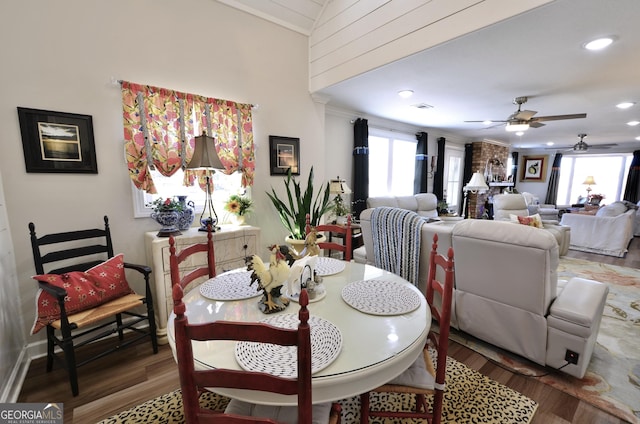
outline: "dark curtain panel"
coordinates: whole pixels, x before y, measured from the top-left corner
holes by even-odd
[[[433,194],[435,194],[438,200],[443,200],[443,182],[444,160],[445,140],[444,136],[437,139],[437,168],[434,177]]]
[[[552,167],[550,178],[545,199],[545,204],[549,204],[556,205],[557,199],[558,186],[560,177],[560,166],[562,157],[562,153],[556,153]]]
[[[353,154],[354,164],[353,168],[354,172],[353,179],[353,214],[357,220],[361,213],[366,207],[366,201],[368,197],[368,175],[369,171],[368,152],[368,121],[359,117],[354,124],[354,145]]]
[[[417,142],[418,140],[416,151],[415,169],[414,184],[414,194],[419,193],[427,193],[427,181],[429,169],[428,157],[428,148],[427,144],[428,134],[425,132],[416,133]]]
[[[460,202],[459,207],[458,214],[462,215],[464,203],[466,200],[465,194],[463,188],[470,180],[472,176],[473,172],[472,166],[473,146],[470,142],[469,144],[465,144],[464,168],[463,171],[463,179],[461,187],[461,198],[464,202]],[[468,215],[468,208],[466,212]]]
[[[640,200],[640,150],[633,151],[633,158],[630,167],[628,175],[623,199],[631,202],[636,203]]]
[[[513,188],[515,189],[516,184],[517,180],[518,168],[519,153],[517,152],[512,152],[512,161],[511,174],[513,177],[513,181],[514,185]]]

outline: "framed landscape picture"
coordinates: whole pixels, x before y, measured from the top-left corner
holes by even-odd
[[[275,136],[269,135],[270,151],[270,175],[286,175],[291,168],[291,175],[300,175],[299,164],[299,144],[300,140],[297,138]]]
[[[84,115],[18,107],[18,114],[21,132],[26,169],[27,173],[97,173],[97,165],[92,120],[91,115]]]
[[[548,155],[540,155],[538,156],[523,156],[522,168],[521,175],[521,181],[544,182],[546,178],[547,165]]]

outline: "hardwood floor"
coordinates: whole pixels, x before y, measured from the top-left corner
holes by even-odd
[[[90,424],[180,387],[177,369],[168,345],[161,346],[158,355],[152,355],[150,343],[142,343],[81,367],[79,375],[80,394],[73,398],[66,375],[60,368],[46,374],[43,357],[31,363],[19,397],[18,402],[58,402],[64,404],[64,423]],[[626,422],[532,378],[524,377],[505,370],[489,361],[477,353],[452,341],[449,352],[450,356],[489,377],[533,399],[540,404],[531,424],[621,424]],[[568,257],[582,259],[635,268],[640,268],[640,238],[634,238],[624,259],[573,251],[569,251]],[[87,349],[82,354],[91,355],[91,351]]]

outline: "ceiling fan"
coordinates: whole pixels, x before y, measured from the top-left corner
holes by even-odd
[[[582,140],[588,135],[583,133],[577,135],[581,138],[577,143],[572,146],[567,146],[567,148],[560,148],[568,151],[581,152],[585,152],[591,149],[607,149],[618,145],[614,143],[594,145],[590,145]],[[558,148],[553,149],[549,148],[552,150],[558,150]]]
[[[526,96],[516,97],[512,102],[518,106],[517,111],[512,114],[505,120],[492,120],[489,122],[501,122],[506,123],[506,131],[522,131],[528,129],[529,127],[538,128],[546,125],[541,121],[547,121],[573,119],[586,118],[587,114],[585,113],[561,115],[544,116],[534,117],[534,115],[538,112],[529,110],[521,110],[522,104],[526,103],[528,99]],[[481,122],[486,122],[486,120],[481,121],[463,121],[468,123]]]

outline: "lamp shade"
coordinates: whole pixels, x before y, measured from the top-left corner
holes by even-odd
[[[480,171],[476,171],[472,176],[470,180],[467,184],[463,189],[465,191],[477,192],[478,191],[485,191],[489,189],[488,185],[486,183],[483,175]]]
[[[204,133],[200,136],[195,137],[195,143],[194,152],[190,162],[186,166],[187,169],[203,168],[224,169],[224,166],[220,160],[215,147],[215,139]]]
[[[584,182],[582,183],[585,185],[596,185],[595,181],[593,176],[587,176]]]
[[[342,180],[338,177],[339,178],[330,180],[330,193],[333,194],[349,194],[352,192],[351,190],[346,183],[345,180]]]

